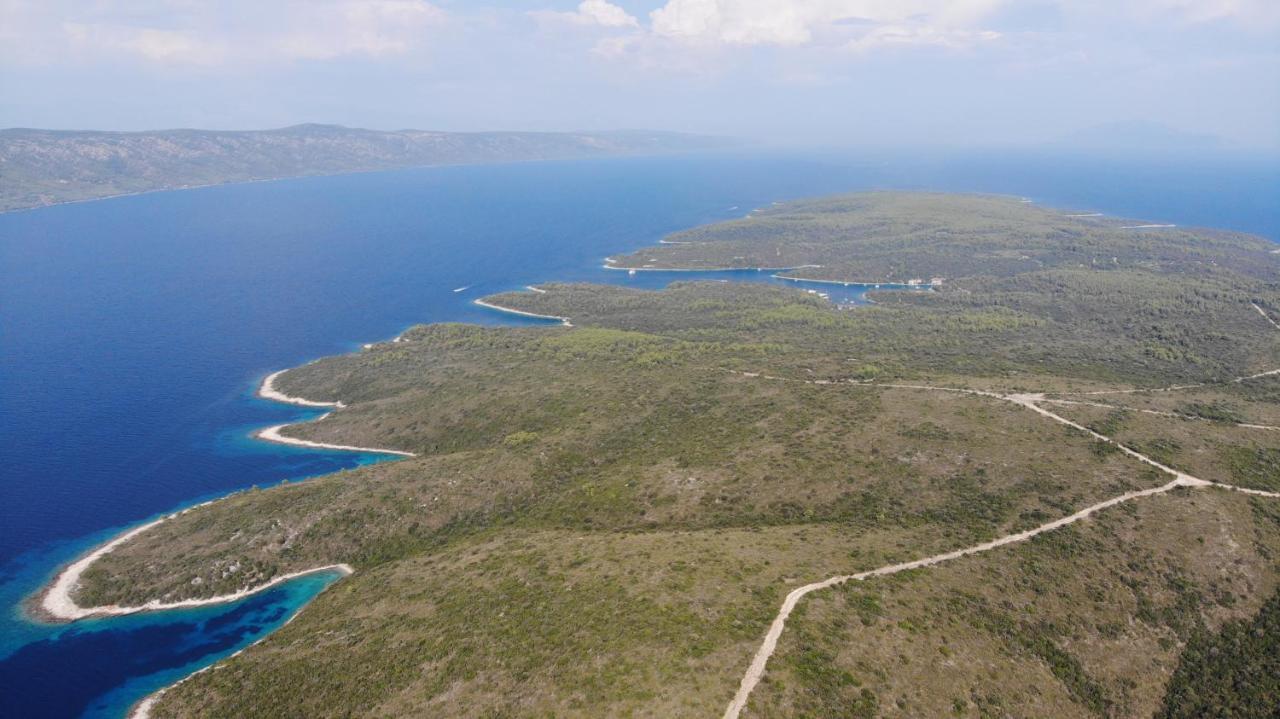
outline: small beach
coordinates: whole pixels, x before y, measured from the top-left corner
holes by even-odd
[[[317,572],[333,570],[346,575],[353,571],[349,565],[337,564],[308,569],[279,576],[262,585],[247,587],[237,592],[206,598],[167,602],[156,600],[137,606],[120,606],[80,607],[71,596],[79,585],[82,575],[93,563],[131,539],[171,519],[208,505],[217,500],[211,500],[167,515],[135,527],[106,542],[65,567],[39,595],[32,608],[37,617],[53,621],[73,621],[90,617],[126,615],[146,611],[156,611],[203,606],[231,602],[271,588],[289,580]],[[280,424],[265,428],[255,433],[255,437],[265,441],[311,448],[383,454],[412,457],[412,453],[396,450],[350,446],[310,441],[285,436],[280,432],[290,424]],[[286,395],[276,389],[274,383],[285,369],[266,375],[256,391],[257,396],[274,401],[308,407],[343,407],[342,402],[324,402]],[[326,418],[326,414],[309,422]]]
[[[569,318],[557,316],[534,313],[506,307],[491,303],[481,299],[477,299],[472,302],[479,306],[500,312],[531,318],[557,321],[567,327],[573,327]],[[544,293],[546,291],[532,288],[528,288],[531,292]]]

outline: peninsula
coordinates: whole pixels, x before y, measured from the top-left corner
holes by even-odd
[[[788,267],[787,277],[842,282],[934,285],[933,292],[874,291],[875,305],[843,309],[801,289],[752,283],[680,282],[660,291],[556,282],[484,299],[492,307],[560,320],[557,325],[497,328],[455,324],[416,326],[395,339],[270,376],[263,395],[332,409],[322,421],[273,428],[275,439],[394,450],[406,457],[282,487],[241,492],[138,530],[75,565],[78,581],[58,586],[76,611],[220,600],[320,567],[350,570],[283,629],[146,702],[148,717],[355,716],[985,717],[1188,717],[1272,712],[1280,692],[1280,381],[1280,255],[1261,237],[1043,208],[1016,198],[921,193],[863,193],[770,206],[742,219],[688,230],[610,264],[619,269]]]

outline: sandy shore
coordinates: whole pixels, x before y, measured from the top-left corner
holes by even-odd
[[[81,576],[93,563],[131,539],[164,522],[210,504],[218,500],[211,500],[162,517],[129,530],[98,547],[63,569],[45,591],[39,596],[36,606],[37,613],[44,618],[61,621],[72,621],[93,616],[125,615],[139,612],[193,607],[230,602],[267,589],[293,578],[316,572],[335,569],[349,575],[353,571],[350,566],[343,564],[323,566],[279,576],[262,585],[246,588],[233,593],[206,598],[167,602],[156,600],[137,606],[111,605],[87,608],[79,606],[70,595],[79,585]]]
[[[336,564],[323,566],[281,575],[261,585],[243,588],[237,592],[205,598],[166,602],[155,600],[136,606],[111,605],[82,608],[70,596],[79,585],[82,574],[96,561],[138,535],[167,521],[220,500],[211,500],[162,517],[129,530],[108,541],[64,568],[37,598],[34,609],[37,616],[54,621],[73,621],[90,617],[126,615],[146,611],[156,611],[203,606],[231,602],[260,592],[294,578],[321,571],[336,570],[349,575],[353,570],[348,564]]]
[[[658,267],[647,266],[635,267],[618,265],[616,260],[611,257],[605,259],[604,269],[627,271],[672,272],[720,272],[741,271],[778,272],[810,268],[820,268],[822,265],[809,265],[778,267],[720,267],[698,268]]]
[[[197,670],[179,680],[152,693],[133,705],[127,715],[127,719],[150,719],[152,709],[157,701],[168,691],[188,680],[202,673],[213,669],[220,664],[241,654],[248,649],[264,641],[272,635],[274,631],[260,637],[250,644],[238,650],[220,661]],[[347,575],[353,574],[352,568],[345,564],[336,564],[290,575],[290,579],[307,574],[332,569]],[[297,609],[276,631],[293,622],[310,603]]]
[[[353,570],[346,564],[330,565],[301,571],[279,576],[260,586],[246,588],[234,593],[201,599],[166,602],[155,600],[139,606],[122,606],[80,607],[70,596],[79,585],[83,573],[96,561],[138,535],[164,522],[216,501],[211,500],[165,516],[138,526],[119,535],[66,566],[37,598],[33,611],[40,617],[56,621],[72,621],[93,616],[125,615],[138,612],[185,608],[230,602],[264,590],[299,576],[319,571],[335,569],[348,574]],[[261,430],[254,435],[266,441],[305,447],[413,456],[412,453],[395,450],[332,444],[293,438],[281,434],[281,430],[290,425],[282,424]],[[275,401],[309,407],[343,407],[342,402],[322,402],[286,395],[274,388],[274,381],[284,370],[267,375],[257,392],[258,396]]]
[[[78,586],[81,575],[96,560],[112,551],[128,540],[168,520],[210,503],[205,502],[136,527],[121,534],[64,568],[49,586],[39,597],[36,605],[37,613],[43,617],[61,621],[70,621],[96,615],[125,614],[135,612],[139,608],[125,608],[116,606],[87,608],[80,607],[71,599],[70,594]]]
[[[282,429],[292,425],[287,423],[265,428],[256,432],[254,436],[261,440],[282,444],[312,448],[398,455],[406,457],[414,457],[413,453],[397,450],[326,443],[290,437],[282,434]],[[260,397],[279,402],[311,407],[332,407],[339,409],[346,407],[342,402],[324,402],[286,395],[275,389],[274,382],[285,370],[280,370],[265,377],[256,394]],[[329,413],[308,421],[312,422],[324,419]],[[400,341],[399,336],[392,341]]]
[[[343,445],[319,442],[290,437],[281,434],[281,430],[292,425],[288,424],[282,424],[269,427],[258,431],[255,436],[262,440],[282,444],[313,448],[387,454],[409,457],[417,456],[412,453],[398,450]],[[319,418],[309,421],[317,421],[329,415],[325,414]]]
[[[498,305],[479,299],[477,299],[472,302],[477,305],[498,311],[527,317],[551,320],[557,320],[567,327],[573,326],[569,318],[566,317],[541,314],[519,310]]]
[[[79,607],[68,595],[78,584],[81,573],[97,559],[113,550],[129,539],[167,520],[209,503],[207,502],[138,527],[121,535],[65,569],[42,599],[40,609],[49,616],[63,620],[74,620],[94,616],[107,616],[131,614],[146,611],[156,611],[214,605],[235,601],[256,594],[293,579],[322,571],[337,571],[345,575],[353,573],[352,567],[344,563],[321,566],[277,576],[265,583],[226,594],[205,598],[166,602],[156,600],[135,606],[111,605],[87,608]]]
[[[86,608],[78,605],[70,596],[80,584],[81,576],[95,561],[142,533],[166,521],[219,500],[211,500],[168,515],[126,531],[64,568],[38,599],[35,610],[43,618],[60,621],[71,621],[96,616],[107,616],[213,605],[231,602],[256,594],[297,578],[322,571],[336,571],[348,576],[355,571],[350,565],[343,563],[331,564],[280,575],[260,585],[243,588],[235,592],[211,597],[170,602],[155,600],[136,606],[112,605]],[[280,433],[287,423],[267,428],[254,434],[257,438],[277,443],[319,448],[415,456],[411,453],[379,448],[368,448],[316,442],[288,437]],[[345,407],[342,402],[324,402],[286,395],[275,388],[274,382],[285,370],[281,370],[265,377],[257,392],[260,397],[284,403],[310,407]],[[216,665],[212,664],[144,698],[130,710],[129,719],[149,719],[152,707],[164,692],[189,678]]]
[[[346,406],[338,401],[331,402],[311,400],[287,395],[275,389],[275,380],[287,370],[280,370],[265,377],[257,392],[258,396],[265,399],[302,406],[315,407],[331,407],[340,408]]]
[[[837,280],[816,279],[777,274],[771,276],[777,279],[795,282],[804,282],[848,286],[863,286],[875,289],[892,288],[915,289],[933,289],[933,285],[926,283],[921,283],[913,285],[905,282],[885,281]]]

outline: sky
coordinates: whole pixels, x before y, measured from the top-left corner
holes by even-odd
[[[1101,125],[1122,124],[1129,135],[1153,134],[1151,123],[1241,149],[1280,149],[1280,0],[568,0],[453,1],[449,0],[0,0],[0,127],[137,130],[181,127],[257,129],[315,121],[381,129],[494,130],[590,130],[636,128],[712,133],[773,141],[861,145],[994,145],[1054,142]]]

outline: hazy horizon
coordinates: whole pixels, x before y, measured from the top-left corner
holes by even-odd
[[[434,2],[415,0],[346,0],[206,3],[160,0],[139,3],[7,0],[0,9],[1,126],[58,129],[150,130],[163,128],[262,129],[317,122],[378,129],[580,131],[637,128],[731,136],[755,141],[836,145],[1024,145],[1059,141],[1114,125],[1141,141],[1152,127],[1170,144],[1241,149],[1280,149],[1280,5],[1255,0],[1076,2],[812,0],[788,3],[741,0]]]
[[[708,132],[672,130],[659,127],[607,127],[595,128],[573,127],[538,129],[496,126],[444,130],[436,127],[385,127],[324,122],[303,121],[287,125],[252,127],[161,126],[123,129],[119,128],[82,126],[55,127],[15,126],[0,127],[0,132],[32,131],[39,132],[138,134],[177,132],[255,133],[284,131],[313,127],[327,127],[385,133],[412,132],[439,132],[463,134],[509,133],[514,134],[593,134],[600,135],[638,133],[669,134],[713,138],[731,143],[713,151],[756,150],[765,152],[778,151],[883,152],[887,154],[899,154],[905,150],[918,149],[934,152],[997,151],[1051,151],[1078,152],[1126,150],[1136,155],[1152,152],[1173,152],[1186,155],[1255,153],[1266,157],[1280,152],[1280,147],[1252,147],[1232,145],[1219,136],[1185,131],[1157,122],[1106,123],[1084,128],[1055,137],[1038,140],[969,142],[943,142],[917,141],[892,143],[870,138],[836,138],[813,141],[802,138],[764,138]]]

